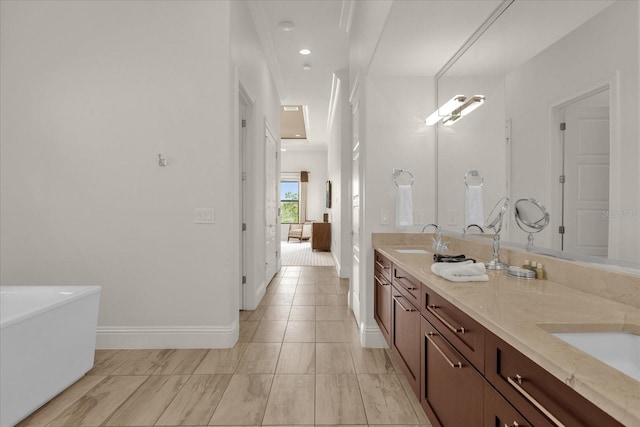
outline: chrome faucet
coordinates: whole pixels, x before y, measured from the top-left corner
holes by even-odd
[[[436,238],[432,238],[433,243],[432,244],[432,249],[439,250],[444,250],[444,251],[448,250],[447,244],[442,242],[441,229],[439,226],[433,223],[432,223],[425,225],[422,229],[421,231],[423,234],[428,227],[433,227],[435,228]]]
[[[466,232],[472,227],[475,227],[479,229],[481,233],[484,233],[484,231],[482,227],[477,224],[471,224],[463,228],[463,235],[467,233]]]

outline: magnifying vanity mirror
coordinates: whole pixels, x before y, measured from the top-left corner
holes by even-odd
[[[533,247],[533,233],[537,233],[541,231],[549,224],[550,216],[547,210],[540,202],[535,199],[529,198],[524,198],[516,201],[514,205],[515,216],[516,222],[520,228],[528,234],[528,242],[526,248],[529,252]]]
[[[437,214],[443,230],[457,232],[464,226],[465,187],[449,185],[470,170],[483,170],[483,197],[486,205],[504,195],[518,202],[516,208],[521,214],[538,206],[529,199],[545,201],[547,215],[524,222],[522,214],[518,223],[528,233],[512,232],[516,215],[505,221],[500,232],[503,244],[532,248],[532,234],[536,232],[536,251],[573,259],[584,259],[627,266],[640,267],[640,128],[638,124],[640,92],[638,73],[640,50],[640,3],[636,1],[516,1],[500,2],[504,9],[483,31],[442,69],[436,80],[436,105],[441,106],[456,95],[484,95],[484,103],[465,117],[448,126],[437,123]]]
[[[499,260],[500,238],[500,231],[501,231],[505,214],[509,206],[509,198],[504,197],[497,202],[485,221],[486,229],[494,230],[493,245],[493,259],[485,265],[488,270],[504,270],[508,268],[508,265]]]

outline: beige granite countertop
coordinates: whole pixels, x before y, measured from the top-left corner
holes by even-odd
[[[640,335],[640,308],[588,293],[548,280],[522,280],[509,277],[503,272],[489,272],[489,282],[451,282],[433,274],[430,269],[433,260],[430,247],[418,245],[406,245],[374,244],[375,248],[382,252],[394,262],[465,312],[493,333],[508,343],[626,426],[640,426],[640,383],[555,337],[548,332],[586,332],[625,331]],[[424,248],[429,254],[398,253],[395,248]]]

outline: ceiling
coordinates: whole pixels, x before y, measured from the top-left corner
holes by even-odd
[[[348,68],[349,48],[349,34],[344,23],[357,18],[360,7],[365,7],[367,0],[262,0],[253,2],[253,10],[263,24],[260,36],[271,56],[270,62],[283,105],[304,105],[306,111],[307,139],[284,140],[281,147],[293,150],[325,148],[328,140],[327,123],[332,84],[333,73]],[[434,76],[500,5],[503,0],[394,0],[367,72],[371,75],[418,76]],[[515,31],[518,37],[505,40],[504,35],[495,23],[472,49],[482,48],[482,54],[468,55],[449,72],[463,72],[462,64],[466,61],[488,73],[503,73],[525,61],[587,20],[613,1],[567,0],[543,1],[517,0],[496,23]],[[292,21],[296,26],[290,31],[284,31],[277,25],[282,21]],[[312,54],[304,56],[299,53],[302,48],[309,48]],[[304,64],[311,65],[309,70],[302,69]],[[353,17],[346,17],[351,12],[355,13]]]

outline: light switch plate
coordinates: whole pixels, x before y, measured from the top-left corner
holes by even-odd
[[[195,208],[194,213],[194,223],[199,224],[213,224],[215,221],[215,214],[213,208]]]
[[[414,224],[417,225],[423,225],[425,224],[424,217],[424,211],[422,210],[415,210],[414,213]]]

